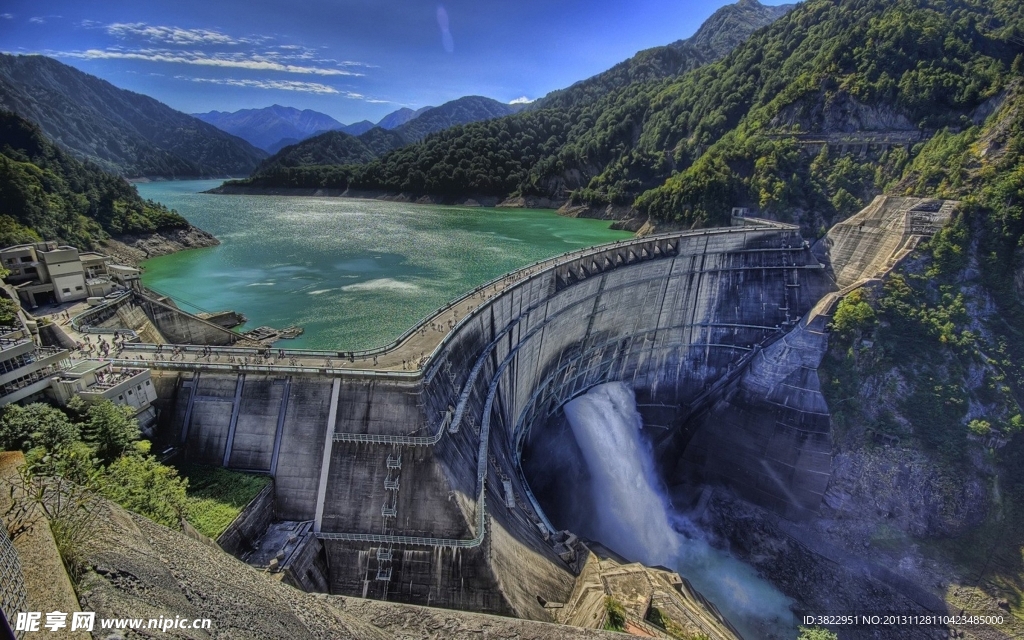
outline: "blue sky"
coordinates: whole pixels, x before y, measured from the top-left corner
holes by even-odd
[[[0,49],[9,53],[43,53],[109,81],[117,86],[150,95],[184,112],[266,107],[275,103],[324,112],[346,123],[366,119],[375,120],[402,106],[436,105],[464,95],[483,95],[507,102],[523,97],[533,99],[599,72],[645,48],[665,44],[692,34],[726,0],[323,0],[280,2],[261,0],[128,0],[89,2],[78,0],[7,0],[0,4]],[[761,0],[767,4],[780,4],[784,0]]]

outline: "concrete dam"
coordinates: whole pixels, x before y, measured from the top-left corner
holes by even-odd
[[[812,247],[793,226],[762,223],[633,239],[560,256],[483,285],[382,350],[355,353],[261,350],[236,347],[182,347],[176,359],[165,346],[128,345],[120,363],[150,366],[162,401],[161,437],[181,448],[186,460],[273,475],[275,519],[303,523],[306,560],[298,565],[297,583],[330,592],[547,620],[561,619],[550,604],[571,602],[580,568],[572,534],[558,530],[568,474],[578,464],[561,406],[596,385],[621,380],[633,388],[644,423],[655,428],[655,449],[666,485],[682,508],[694,501],[703,483],[724,483],[746,499],[794,519],[813,516],[829,481],[831,454],[830,422],[815,372],[825,345],[824,317],[837,298],[837,272],[856,282],[891,267],[899,253],[948,219],[949,207],[935,201],[889,198]]]

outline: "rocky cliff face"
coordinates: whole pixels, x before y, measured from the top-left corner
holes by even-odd
[[[190,225],[184,228],[169,229],[148,234],[124,234],[106,240],[102,245],[101,250],[121,264],[136,266],[144,260],[189,249],[217,246],[219,242],[213,235],[199,228]]]

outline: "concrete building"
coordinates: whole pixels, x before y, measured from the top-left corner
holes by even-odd
[[[108,270],[110,258],[94,252],[80,252],[74,247],[57,245],[54,241],[11,246],[0,251],[0,264],[11,272],[5,280],[14,287],[23,303],[30,308],[53,303],[61,303],[110,294],[113,289],[114,278],[125,276],[119,271],[113,275]]]
[[[149,370],[144,368],[113,367],[110,363],[94,360],[84,360],[76,363],[52,379],[51,384],[54,399],[61,404],[67,404],[73,397],[78,396],[91,403],[109,400],[117,404],[131,407],[144,428],[155,419],[155,411],[151,403],[157,398],[151,379]]]
[[[70,366],[70,354],[67,350],[53,347],[39,347],[33,341],[28,331],[22,326],[0,328],[0,389],[0,406],[36,398],[42,399],[50,390],[52,377]]]

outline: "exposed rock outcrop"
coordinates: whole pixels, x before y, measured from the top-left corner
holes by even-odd
[[[191,225],[185,228],[168,229],[145,235],[121,235],[110,239],[103,243],[102,251],[114,258],[118,262],[130,265],[137,265],[144,260],[188,249],[216,246],[220,243],[212,234]]]

